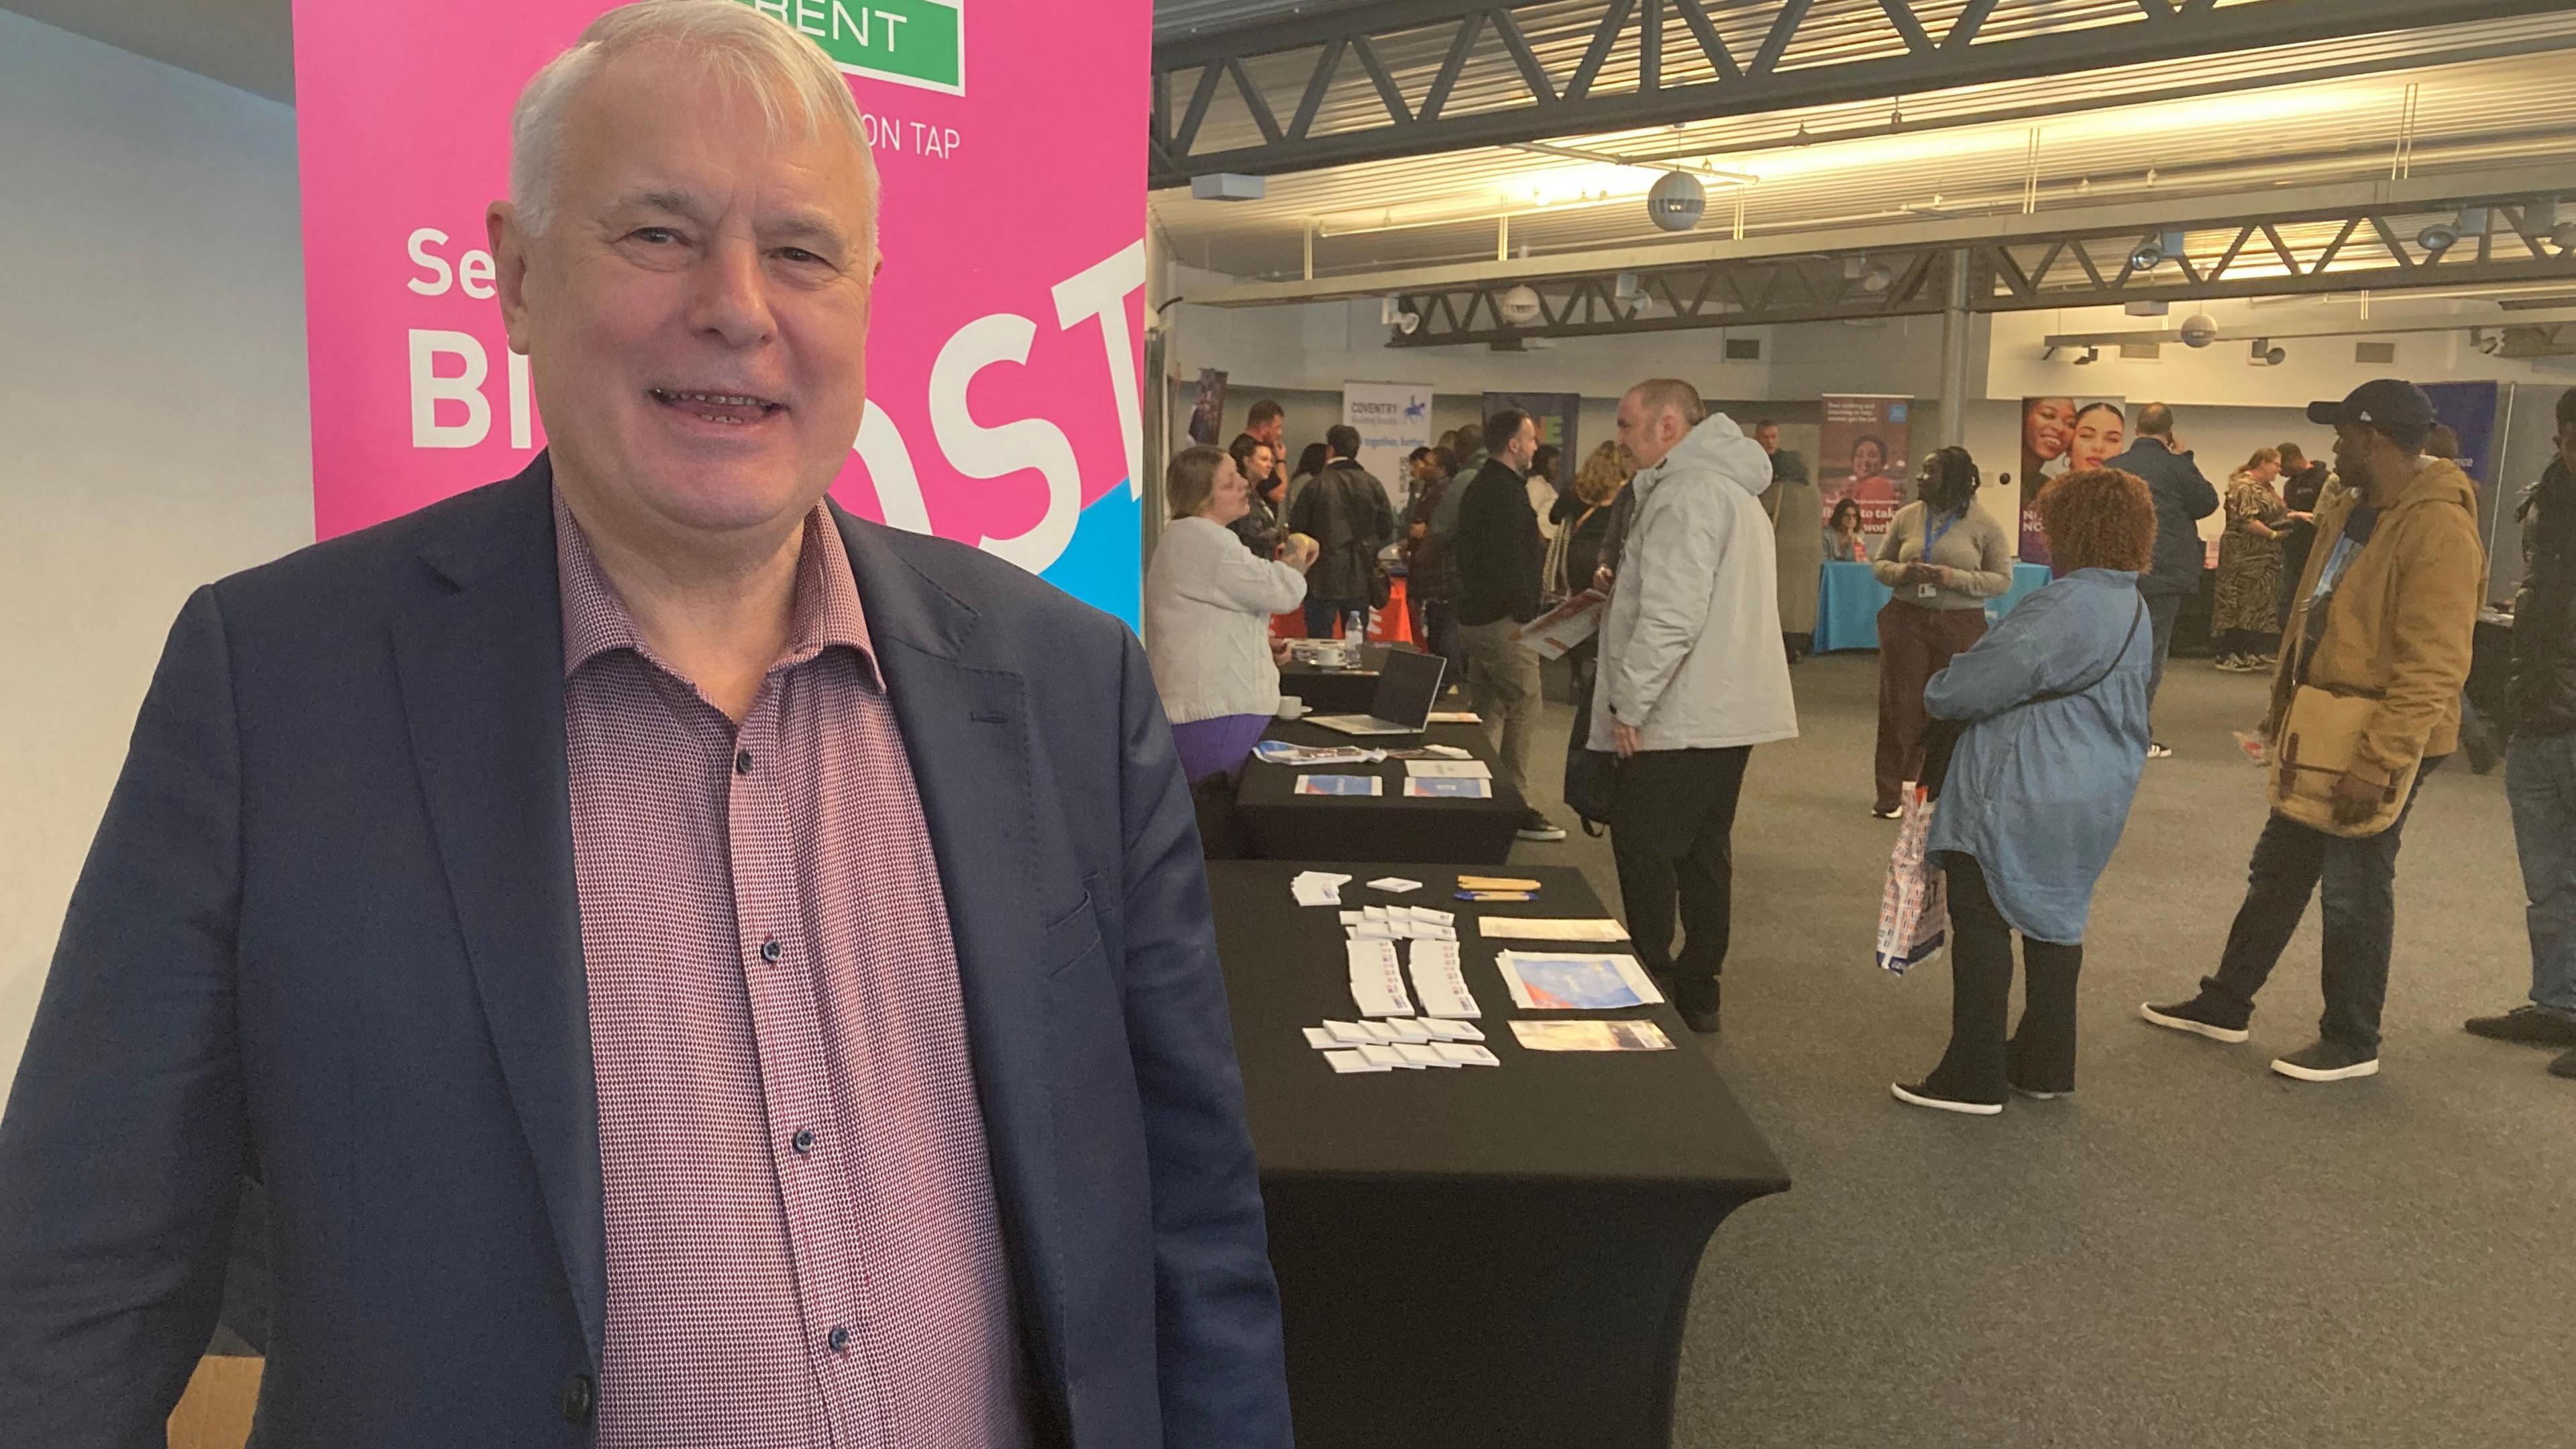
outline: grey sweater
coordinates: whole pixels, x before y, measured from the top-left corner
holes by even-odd
[[[2010,590],[2012,569],[2009,548],[2002,526],[1972,505],[1944,530],[1937,519],[1931,526],[1941,534],[1926,558],[1924,544],[1927,533],[1925,504],[1917,500],[1899,510],[1873,555],[1872,570],[1879,581],[1895,589],[1897,599],[1920,607],[1937,610],[1981,609],[1986,599],[2005,595]],[[1904,565],[1919,561],[1953,569],[1953,586],[1901,583]]]

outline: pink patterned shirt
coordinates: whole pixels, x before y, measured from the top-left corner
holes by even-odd
[[[823,506],[806,520],[789,643],[739,728],[647,647],[559,495],[555,500],[573,835],[605,1188],[607,1305],[598,1415],[600,1445],[761,1449],[914,1449],[1025,1444],[1007,1276],[946,908],[919,800],[841,538]]]

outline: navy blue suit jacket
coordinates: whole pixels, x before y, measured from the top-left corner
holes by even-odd
[[[606,1281],[600,1152],[570,832],[550,469],[543,456],[525,474],[198,590],[176,622],[69,913],[0,1135],[0,1439],[59,1448],[156,1445],[215,1317],[237,1183],[247,1170],[265,1182],[274,1296],[258,1443],[323,1449],[581,1444],[588,1384],[600,1366]],[[914,771],[953,922],[965,1012],[1020,1324],[1051,1438],[1083,1446],[1288,1444],[1279,1313],[1190,802],[1141,649],[1122,625],[975,549],[843,518],[839,521]]]

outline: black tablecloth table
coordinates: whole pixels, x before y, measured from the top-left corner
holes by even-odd
[[[1494,775],[1489,799],[1412,798],[1404,795],[1405,762],[1288,767],[1250,760],[1244,765],[1235,800],[1254,859],[1312,859],[1357,854],[1380,860],[1458,865],[1499,864],[1507,858],[1524,804],[1502,774],[1498,758],[1481,725],[1432,725],[1424,734],[1367,738],[1344,735],[1303,722],[1276,722],[1263,737],[1305,746],[1407,749],[1433,744],[1465,749]],[[1300,796],[1294,792],[1299,774],[1375,775],[1383,781],[1379,797]]]
[[[1281,693],[1301,699],[1311,712],[1327,714],[1368,713],[1372,707],[1384,658],[1390,651],[1390,646],[1370,645],[1362,647],[1359,664],[1351,669],[1324,669],[1294,657],[1280,667]]]
[[[1207,868],[1284,1311],[1291,1394],[1300,1446],[1667,1446],[1686,1309],[1699,1260],[1717,1226],[1738,1205],[1788,1186],[1782,1165],[1669,1006],[1596,1013],[1518,1013],[1494,963],[1499,948],[1544,949],[1544,943],[1482,939],[1476,913],[1589,917],[1606,914],[1577,871],[1553,866],[1511,872],[1543,882],[1533,902],[1477,905],[1454,900],[1455,873],[1387,865],[1214,861]],[[1342,926],[1334,909],[1294,905],[1289,879],[1305,868],[1351,873],[1343,904],[1418,903],[1457,912],[1465,974],[1498,1066],[1337,1076],[1299,1028],[1353,1015]],[[1547,1053],[1522,1050],[1507,1023],[1519,1017],[1631,1017],[1655,1020],[1678,1049],[1663,1052]],[[1362,884],[1389,873],[1423,881],[1420,891],[1391,896]]]

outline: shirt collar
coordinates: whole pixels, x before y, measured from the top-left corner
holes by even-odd
[[[818,502],[804,520],[788,641],[772,670],[798,665],[837,645],[856,652],[873,682],[883,688],[850,561],[827,505]],[[563,646],[563,671],[567,679],[599,654],[625,649],[676,675],[651,649],[604,571],[558,489],[553,494]]]

